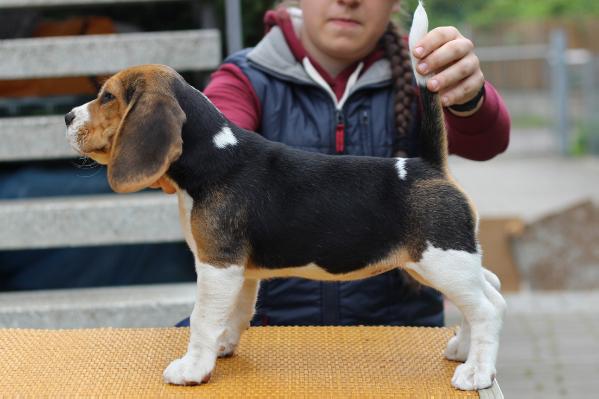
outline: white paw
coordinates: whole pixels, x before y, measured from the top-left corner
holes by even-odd
[[[240,328],[227,327],[224,331],[219,338],[218,343],[218,357],[228,357],[233,355],[239,343],[242,332],[249,327],[249,322],[247,325]]]
[[[470,344],[470,339],[464,334],[458,331],[458,334],[450,338],[447,345],[444,355],[447,359],[455,361],[461,361],[463,362],[467,360]]]
[[[196,385],[209,382],[215,363],[215,358],[211,359],[207,357],[196,358],[187,354],[183,357],[175,360],[164,370],[163,377],[166,383],[177,385]]]
[[[476,364],[466,362],[466,363],[459,365],[456,369],[452,381],[452,385],[457,389],[470,391],[471,390],[478,390],[490,387],[495,377],[495,368],[489,364],[476,365]]]
[[[224,339],[219,340],[219,344],[218,357],[229,357],[233,355],[235,351],[237,346],[238,340],[230,339],[232,340],[230,340],[226,338]]]

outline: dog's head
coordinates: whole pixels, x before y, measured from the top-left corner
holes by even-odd
[[[172,162],[181,156],[182,148],[181,129],[187,117],[177,101],[174,91],[174,86],[181,77],[171,68],[160,65],[145,65],[126,69],[116,74],[105,82],[96,99],[74,109],[64,116],[67,127],[67,137],[72,147],[81,154],[90,157],[99,163],[107,165],[108,182],[115,192],[134,192],[149,186],[162,177]]]

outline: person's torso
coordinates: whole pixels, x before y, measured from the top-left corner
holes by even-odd
[[[236,65],[249,80],[261,104],[261,118],[258,133],[271,140],[284,143],[299,149],[330,154],[345,154],[390,157],[396,148],[402,149],[411,156],[417,155],[417,142],[416,137],[418,118],[414,116],[412,125],[401,139],[397,138],[394,113],[395,103],[389,63],[386,59],[378,60],[365,71],[361,72],[348,89],[347,95],[340,101],[308,72],[301,63],[296,60],[286,44],[282,32],[275,27],[255,48],[247,49],[232,55],[224,62]],[[414,115],[418,112],[415,99],[412,105]]]
[[[387,60],[376,63],[358,79],[342,105],[324,88],[313,81],[303,71],[302,65],[276,57],[292,56],[276,43],[274,49],[257,48],[244,50],[229,57],[225,62],[235,64],[249,80],[260,102],[261,118],[258,133],[271,140],[284,143],[299,149],[330,154],[338,154],[339,123],[343,124],[343,154],[391,157],[398,140],[395,133],[394,100]],[[403,273],[397,269],[369,279],[347,282],[321,282],[298,279],[275,279],[262,282],[254,325],[353,325],[357,324],[380,325],[443,325],[442,301],[438,292],[428,288],[412,290]],[[414,118],[414,122],[398,146],[412,156],[417,155],[416,135],[418,120]]]

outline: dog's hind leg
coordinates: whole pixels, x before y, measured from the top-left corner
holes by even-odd
[[[485,268],[483,268],[483,270],[484,276],[486,280],[495,290],[499,292],[501,288],[501,284],[499,279],[494,273],[489,270]]]
[[[465,362],[469,353],[470,345],[470,326],[467,320],[462,316],[462,320],[461,325],[455,335],[449,339],[444,355],[449,360]]]
[[[198,277],[196,300],[190,319],[190,338],[187,353],[181,358],[173,361],[165,370],[163,374],[165,382],[178,385],[195,385],[208,381],[214,368],[219,348],[219,340],[225,331],[229,319],[237,303],[239,294],[244,283],[244,268],[240,266],[217,267],[201,263],[196,260],[196,269]]]
[[[259,285],[259,280],[249,279],[245,279],[237,300],[235,307],[227,322],[225,330],[219,339],[219,346],[218,357],[224,357],[231,356],[236,349],[242,333],[250,326],[250,322],[254,314]]]
[[[470,326],[467,320],[462,315],[462,322],[456,334],[450,338],[444,353],[445,357],[450,360],[461,361],[466,361],[470,347]],[[484,291],[490,301],[492,299],[492,295],[486,294],[492,290],[500,292],[500,281],[496,275],[487,269],[483,268],[484,277],[487,283],[491,285],[491,289],[487,288]]]
[[[498,349],[499,337],[505,305],[504,300],[492,284],[488,282],[481,264],[481,254],[463,251],[438,249],[429,243],[418,262],[406,264],[406,268],[419,275],[433,287],[440,291],[459,308],[462,313],[466,323],[470,326],[470,345],[465,363],[457,367],[452,380],[452,385],[458,389],[467,390],[475,390],[490,387],[496,374],[495,365]],[[459,339],[466,339],[465,334]]]

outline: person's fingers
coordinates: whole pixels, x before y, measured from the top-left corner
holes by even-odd
[[[428,86],[430,91],[442,91],[451,88],[472,75],[482,75],[480,68],[480,63],[478,57],[473,53],[470,54],[450,65],[429,79]]]
[[[475,97],[481,89],[484,84],[484,77],[481,71],[479,70],[475,73],[470,75],[462,81],[439,92],[442,104],[446,107],[453,105],[466,103]]]
[[[427,56],[446,43],[459,37],[462,37],[461,33],[454,26],[449,26],[445,27],[439,27],[432,30],[425,35],[414,47],[413,52],[415,57],[421,59]]]
[[[471,40],[462,37],[448,42],[444,44],[439,48],[434,51],[420,61],[417,66],[419,72],[424,75],[440,71],[457,62],[472,53],[474,46]]]

